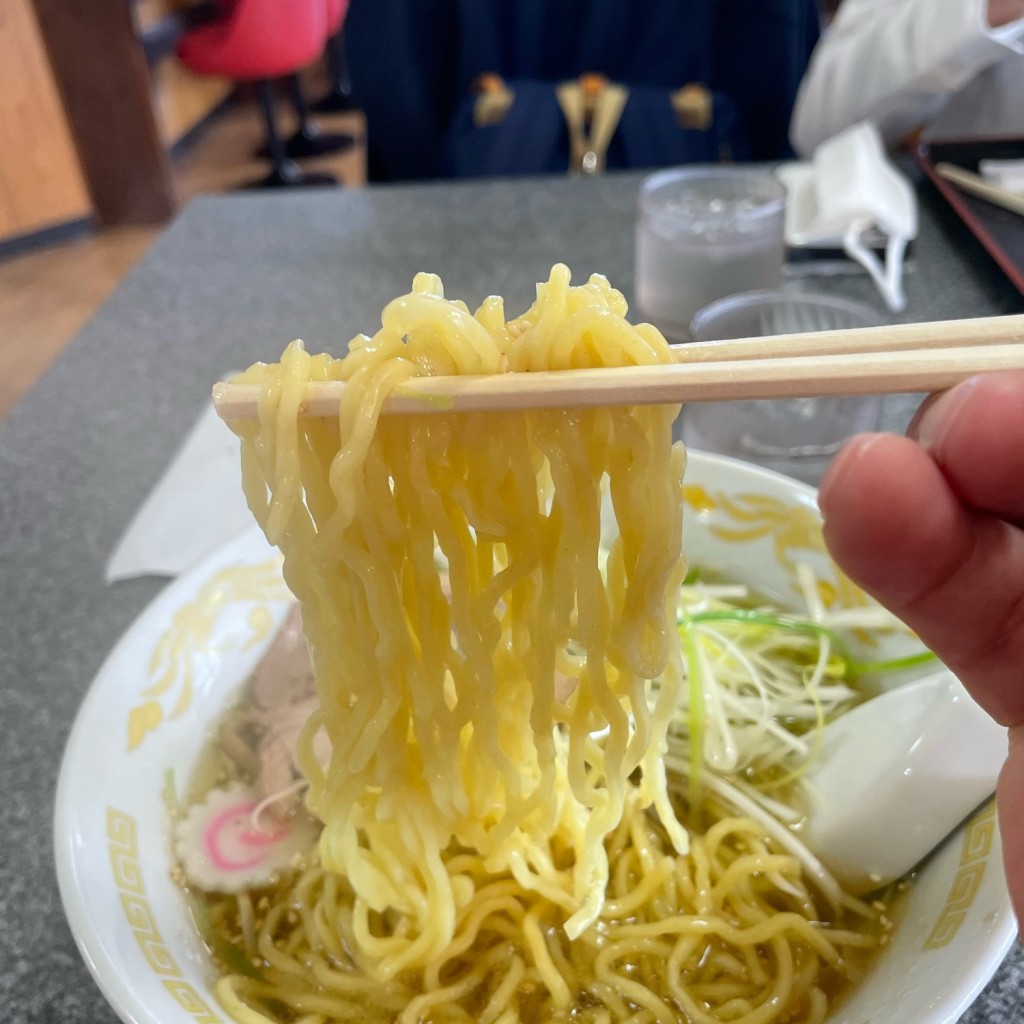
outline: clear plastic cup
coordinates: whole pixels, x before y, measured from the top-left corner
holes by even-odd
[[[707,167],[666,170],[647,178],[641,186],[636,234],[636,305],[640,313],[673,340],[687,340],[690,321],[699,310],[716,299],[739,292],[781,287],[785,252],[784,236],[785,188],[770,172],[756,169]]]
[[[844,440],[856,433],[877,429],[882,406],[882,396],[858,396],[736,402],[695,403],[685,407],[675,429],[689,447],[727,454],[815,484]],[[696,342],[763,336],[767,350],[774,335],[882,325],[883,316],[868,306],[822,295],[762,291],[726,297],[698,312],[691,324],[691,336]]]

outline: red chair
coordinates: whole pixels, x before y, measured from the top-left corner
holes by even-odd
[[[341,30],[349,4],[349,0],[327,0],[327,28],[328,36],[332,36]]]
[[[288,77],[289,91],[299,124],[295,133],[285,141],[285,149],[290,157],[298,159],[342,151],[354,145],[354,137],[338,133],[323,133],[311,116],[311,108],[306,101],[302,88],[300,76],[296,73]],[[330,55],[332,45],[340,41],[340,31],[348,6],[348,0],[323,0],[325,10],[327,47]],[[318,110],[328,110],[332,108],[322,108],[317,105]],[[345,53],[342,48],[342,60]]]
[[[297,77],[298,71],[314,61],[323,50],[327,36],[326,0],[235,0],[224,19],[192,30],[180,40],[177,53],[182,63],[197,73],[258,81],[259,96],[267,131],[267,152],[273,164],[273,172],[253,187],[337,184],[337,179],[327,174],[304,174],[290,157],[276,127],[271,79],[287,75]]]
[[[327,0],[328,38],[326,51],[330,84],[330,91],[311,105],[315,112],[345,112],[355,109],[345,47],[343,26],[349,5],[349,0]]]

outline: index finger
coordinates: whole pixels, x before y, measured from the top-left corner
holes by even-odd
[[[1010,522],[1024,526],[1024,371],[1008,371],[975,377],[927,401],[912,422],[908,431],[934,459],[956,496],[968,506],[989,512]]]

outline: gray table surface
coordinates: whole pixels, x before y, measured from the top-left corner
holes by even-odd
[[[77,708],[107,651],[166,581],[150,578],[106,586],[102,575],[105,562],[125,526],[199,413],[216,376],[261,358],[273,358],[298,333],[313,347],[340,348],[357,329],[372,329],[386,300],[407,289],[414,272],[426,268],[442,274],[448,293],[474,302],[494,291],[506,294],[509,310],[524,309],[553,262],[566,261],[578,276],[601,271],[630,296],[633,282],[633,228],[637,175],[592,180],[547,180],[217,197],[194,201],[175,222],[0,429],[0,769],[0,1020],[41,1024],[109,1022],[115,1019],[80,959],[62,913],[52,862],[51,816],[60,755]],[[1021,299],[958,223],[926,203],[903,320],[940,319],[1022,311]],[[964,1020],[971,1023],[1024,1021],[1024,956],[1016,948]],[[837,278],[819,282],[820,289],[879,305],[866,278]],[[904,396],[887,399],[885,426],[902,430],[917,401]]]

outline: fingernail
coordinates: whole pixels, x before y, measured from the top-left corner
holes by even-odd
[[[981,378],[973,376],[940,396],[932,403],[924,409],[919,419],[912,426],[911,434],[921,447],[930,451],[937,451],[955,424]]]
[[[885,434],[868,434],[855,436],[847,441],[832,459],[823,476],[819,485],[818,505],[824,519],[828,518],[832,492],[850,465],[861,460],[866,454]]]

